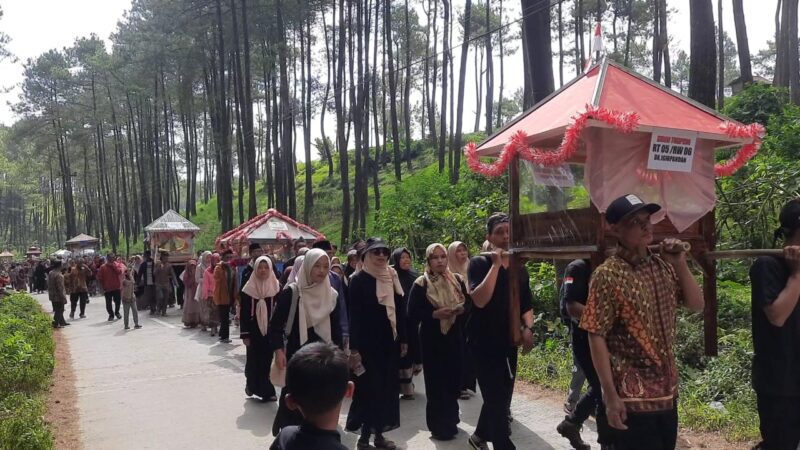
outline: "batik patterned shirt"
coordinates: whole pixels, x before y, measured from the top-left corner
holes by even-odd
[[[612,256],[599,266],[592,276],[589,291],[589,297],[579,326],[588,332],[605,337],[610,356],[612,375],[618,393],[629,412],[644,412],[670,410],[675,406],[678,378],[673,348],[675,338],[677,305],[683,303],[683,296],[674,267],[657,256],[651,254],[635,265],[618,256]]]

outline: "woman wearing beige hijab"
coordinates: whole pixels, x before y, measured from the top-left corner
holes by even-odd
[[[362,270],[352,276],[348,290],[350,314],[350,338],[351,364],[354,369],[356,389],[345,426],[348,431],[362,433],[357,444],[358,449],[370,448],[370,439],[374,434],[374,447],[381,449],[395,449],[396,445],[384,437],[383,433],[398,428],[400,424],[399,404],[400,388],[398,376],[399,359],[407,353],[405,310],[396,306],[403,303],[403,290],[395,270],[389,266],[390,248],[379,238],[370,238],[360,256],[363,262]]]
[[[331,285],[329,276],[330,266],[329,258],[325,251],[320,249],[311,249],[305,255],[301,264],[294,263],[298,270],[296,283],[288,283],[277,297],[275,309],[269,324],[268,334],[271,347],[274,351],[275,364],[280,369],[285,369],[288,360],[304,345],[310,342],[325,342],[342,346],[342,333],[339,317],[338,293]],[[286,389],[282,389],[278,410],[273,423],[273,434],[277,435],[283,427],[294,425],[301,425],[302,417],[299,412],[290,410],[285,404]],[[290,319],[291,309],[295,309],[294,316]],[[296,307],[292,308],[293,299],[296,299]]]
[[[268,334],[269,318],[274,309],[274,300],[280,291],[280,285],[274,273],[271,260],[267,255],[257,258],[253,266],[254,270],[243,287],[240,296],[241,305],[240,336],[246,348],[246,363],[245,368],[246,384],[245,391],[248,396],[256,395],[264,402],[276,400],[276,392],[269,379],[269,374],[273,349],[269,343]]]
[[[462,322],[459,317],[464,313],[468,298],[466,285],[461,275],[452,272],[448,267],[448,254],[444,246],[438,243],[429,245],[426,251],[426,265],[424,274],[416,280],[411,290],[408,308],[408,318],[414,330],[418,324],[422,353],[423,371],[427,401],[426,410],[426,422],[435,440],[452,440],[458,432],[460,383],[463,353]]]
[[[455,241],[448,246],[447,251],[448,267],[451,272],[461,276],[468,289],[469,285],[467,274],[470,258],[469,251],[466,245],[460,241]],[[462,379],[460,399],[465,400],[469,399],[476,394],[477,386],[477,379],[473,359],[470,353],[469,348],[466,344],[466,335],[462,332],[464,344],[462,347],[464,352],[463,358]],[[461,322],[465,322],[467,315],[463,315],[457,319]]]

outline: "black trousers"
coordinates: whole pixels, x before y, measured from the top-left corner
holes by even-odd
[[[52,303],[53,311],[54,311],[53,324],[55,326],[59,326],[66,325],[67,323],[64,317],[65,303]]]
[[[88,292],[82,292],[78,293],[70,293],[71,315],[75,315],[76,309],[80,302],[80,314],[81,316],[85,315],[85,309],[88,302]]]
[[[608,424],[604,405],[602,401],[602,393],[600,381],[593,365],[587,334],[579,332],[572,332],[572,351],[579,366],[583,372],[589,385],[588,388],[578,401],[572,414],[566,417],[567,420],[580,426],[587,420],[592,413],[596,413],[598,440],[599,444],[613,444],[613,431]]]
[[[654,450],[672,450],[676,448],[678,428],[678,419],[677,406],[667,411],[651,413],[628,413],[626,422],[627,430],[614,430],[614,450],[639,450],[643,449]]]
[[[120,311],[121,301],[121,290],[113,290],[111,291],[105,291],[104,293],[106,304],[106,308],[109,316],[118,315]],[[112,301],[114,305],[112,310]]]
[[[230,305],[217,305],[219,317],[220,322],[219,335],[220,340],[229,339],[230,315]]]
[[[483,402],[475,433],[480,438],[493,443],[493,448],[497,450],[516,449],[510,438],[510,425],[508,419],[509,410],[511,403],[517,368],[517,351],[516,347],[486,349],[479,346],[472,346],[471,350],[474,359],[478,383],[482,394]]]
[[[763,395],[757,393],[757,408],[759,416],[762,441],[758,448],[762,450],[796,450],[800,441],[800,397]]]

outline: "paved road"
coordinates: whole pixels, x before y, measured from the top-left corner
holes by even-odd
[[[214,448],[265,449],[272,440],[271,426],[277,406],[246,399],[244,392],[244,348],[237,339],[231,344],[220,344],[206,333],[182,328],[179,309],[169,309],[167,318],[151,318],[145,313],[140,316],[143,329],[124,331],[122,321],[108,322],[103,297],[95,297],[87,307],[87,318],[72,321],[73,325],[60,331],[66,335],[70,345],[77,386],[80,423],[84,446],[88,449],[181,449]],[[547,399],[535,399],[518,391],[512,406],[512,413],[516,419],[512,426],[513,438],[519,449],[569,449],[567,442],[555,432],[555,427],[562,418],[561,405]],[[449,442],[432,441],[424,420],[425,393],[419,393],[415,401],[401,401],[401,428],[388,433],[388,437],[407,449],[466,449],[468,435],[474,431],[480,408],[480,398],[461,402],[462,421],[458,438]],[[350,448],[355,448],[356,434],[343,433],[343,443]],[[584,439],[598,449],[593,431],[584,430]],[[45,296],[37,296],[47,312],[52,310]],[[349,405],[345,403],[339,424],[344,424]],[[421,377],[416,383],[419,392],[424,388]],[[232,335],[238,335],[238,329],[232,328]]]

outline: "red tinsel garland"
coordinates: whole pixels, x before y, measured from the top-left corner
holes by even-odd
[[[553,166],[565,163],[577,152],[581,135],[588,123],[588,119],[595,119],[610,125],[620,132],[629,133],[638,128],[639,116],[634,112],[618,112],[587,104],[585,112],[572,117],[570,125],[566,128],[562,142],[555,152],[527,145],[527,134],[521,130],[514,133],[508,143],[503,149],[494,163],[489,164],[481,162],[475,143],[468,143],[464,150],[468,166],[474,172],[487,176],[496,177],[502,175],[515,156],[543,166]],[[738,138],[748,137],[754,139],[751,143],[743,146],[731,160],[715,165],[715,176],[730,176],[738,170],[758,152],[765,129],[760,124],[740,125],[727,122],[720,126],[728,136]],[[638,176],[648,179],[654,175],[642,171]]]
[[[622,113],[587,105],[585,112],[572,117],[570,125],[566,128],[562,142],[556,151],[552,151],[527,146],[527,134],[521,130],[517,131],[503,149],[495,162],[491,164],[481,163],[475,143],[469,143],[464,150],[468,166],[474,172],[493,177],[502,175],[511,161],[517,155],[526,160],[544,166],[552,166],[562,164],[571,158],[579,148],[580,136],[591,118],[599,120],[612,126],[620,132],[629,133],[637,127],[639,119],[637,113]]]
[[[716,177],[724,177],[732,175],[742,167],[758,153],[765,130],[763,126],[759,124],[740,125],[729,122],[726,122],[720,126],[728,136],[735,138],[751,138],[752,142],[743,146],[732,159],[716,164],[714,169]]]

